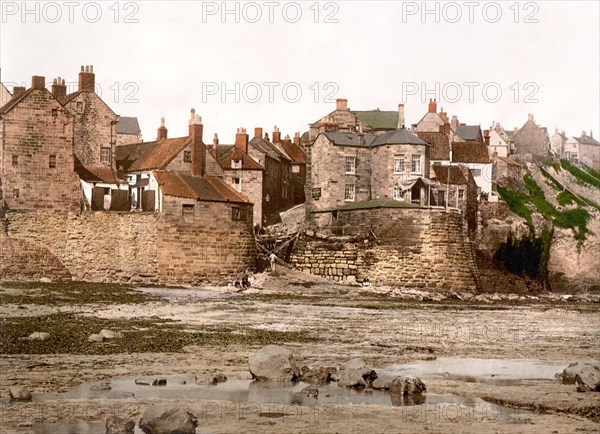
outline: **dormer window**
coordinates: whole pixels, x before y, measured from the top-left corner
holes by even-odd
[[[231,165],[232,169],[241,169],[242,167],[242,160],[240,159],[236,159],[238,160],[233,160],[231,161]]]

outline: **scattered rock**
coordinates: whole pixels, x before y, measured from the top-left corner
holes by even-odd
[[[377,378],[372,382],[372,386],[374,389],[389,390],[391,384],[394,379],[398,378],[397,376],[389,374],[378,374]]]
[[[104,341],[104,337],[100,334],[93,334],[88,337],[88,341],[93,342],[102,342]]]
[[[149,386],[150,384],[150,383],[144,380],[136,379],[135,382],[136,385]]]
[[[40,277],[40,282],[45,283],[51,283],[51,279],[47,277],[42,277],[41,279]]]
[[[275,345],[267,345],[249,356],[249,369],[253,379],[260,381],[296,381],[300,376],[300,372],[294,360],[292,352],[285,348]]]
[[[313,384],[325,384],[329,382],[338,380],[337,368],[333,367],[325,367],[312,370],[308,367],[304,366],[302,369],[301,381]]]
[[[167,379],[163,377],[161,378],[157,378],[153,380],[152,385],[153,386],[166,386],[167,384]]]
[[[338,385],[350,387],[356,387],[361,388],[371,384],[377,377],[376,372],[372,369],[367,367],[363,361],[359,359],[353,359],[346,362],[341,365],[338,371],[339,379]]]
[[[131,419],[121,418],[114,416],[110,416],[106,421],[106,434],[133,434],[134,432],[135,422]]]
[[[195,434],[198,421],[196,417],[187,411],[181,408],[162,405],[153,405],[146,410],[138,425],[145,434]]]
[[[318,386],[313,384],[302,389],[301,392],[303,395],[317,399],[319,391]]]
[[[9,388],[9,393],[11,400],[20,401],[28,401],[32,399],[32,395],[28,388],[24,386],[13,386]]]
[[[122,338],[123,336],[124,335],[120,332],[115,332],[107,329],[103,329],[102,331],[101,329],[100,336],[101,336],[105,339],[109,339]]]
[[[111,390],[112,388],[109,381],[103,381],[98,383],[90,385],[89,389],[95,391],[104,391]]]
[[[399,376],[392,380],[389,384],[389,391],[393,394],[406,396],[409,395],[416,395],[421,394],[426,391],[426,387],[424,383],[418,378],[412,377],[403,378]]]
[[[209,384],[214,384],[223,383],[227,381],[227,377],[222,373],[218,373],[212,377],[209,381]]]
[[[44,332],[34,332],[28,336],[28,340],[38,340],[42,341],[46,340],[51,337],[50,333]]]
[[[569,366],[563,370],[562,374],[557,374],[557,378],[562,378],[562,384],[577,384],[577,391],[600,391],[600,367],[592,363],[584,362],[576,362],[569,364]]]

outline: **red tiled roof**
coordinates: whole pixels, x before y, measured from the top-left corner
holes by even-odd
[[[245,198],[219,178],[207,176],[201,177],[186,175],[181,173],[166,171],[154,171],[153,173],[159,184],[164,195],[186,198],[202,201],[240,203],[247,204],[252,203]]]
[[[459,163],[475,163],[486,164],[490,163],[488,149],[486,144],[482,142],[452,142],[452,162]]]
[[[224,170],[232,169],[232,160],[242,160],[242,170],[265,170],[262,166],[248,155],[238,148],[234,147],[225,153],[221,155],[218,161],[221,166]]]
[[[306,164],[306,155],[304,151],[300,147],[294,143],[289,141],[282,141],[281,144],[285,151],[291,158],[294,163]]]
[[[189,137],[180,137],[182,138],[162,139],[159,141],[139,143],[119,146],[116,148],[117,160],[117,164],[122,167],[127,172],[132,172],[159,169],[164,169],[177,155],[181,153],[190,142]]]
[[[450,143],[449,138],[446,134],[438,132],[417,132],[417,136],[424,141],[431,145],[430,152],[430,160],[449,160]]]
[[[120,179],[115,171],[111,167],[103,166],[84,166],[76,156],[75,159],[75,171],[83,181],[94,183],[98,182],[110,184],[123,184],[127,182],[122,179]]]
[[[460,167],[456,166],[450,166],[434,165],[433,168],[436,179],[442,184],[448,184],[448,172],[450,175],[450,184],[454,184],[463,185],[467,184],[467,180],[465,177],[463,172]]]

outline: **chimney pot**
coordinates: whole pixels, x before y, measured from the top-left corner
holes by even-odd
[[[348,104],[347,106],[348,100],[346,99],[339,98],[341,99],[336,99],[336,110],[338,110],[343,111],[348,110]]]
[[[272,136],[272,142],[275,143],[280,142],[281,140],[281,134],[279,128],[276,126],[274,126],[274,130]]]
[[[436,113],[437,111],[437,103],[436,99],[430,99],[428,111],[430,113]]]
[[[58,78],[53,80],[52,91],[53,96],[58,99],[62,97],[66,96],[66,87],[64,83],[64,80],[59,77]]]
[[[263,129],[259,127],[257,127],[255,128],[254,137],[257,138],[261,138],[263,134]]]
[[[163,117],[161,117],[161,123],[159,128],[158,129],[157,140],[167,139],[168,135],[168,131],[166,127],[165,126],[165,118]]]
[[[41,76],[33,76],[32,79],[32,88],[37,89],[44,89],[45,87],[45,77]]]
[[[192,108],[192,118],[189,122],[189,136],[191,143],[191,170],[192,176],[204,176],[205,172],[205,148],[203,144],[203,127],[200,116],[194,114],[194,110]]]
[[[300,132],[296,132],[294,137],[294,141],[292,142],[298,146],[300,146],[301,140]]]
[[[528,114],[528,121],[532,121],[531,122],[535,119],[534,118],[533,114]]]
[[[82,65],[82,70],[79,74],[79,91],[95,92],[95,77],[94,73],[90,70],[89,66],[83,67]]]
[[[404,108],[404,104],[399,104],[398,107],[398,123],[397,128],[405,128]]]
[[[237,130],[235,142],[235,147],[241,150],[242,152],[247,153],[248,151],[248,136],[246,133],[246,129],[241,127]]]

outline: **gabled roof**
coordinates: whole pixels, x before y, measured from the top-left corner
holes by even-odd
[[[117,146],[116,151],[117,164],[122,167],[125,172],[133,172],[149,170],[163,169],[178,155],[187,147],[190,142],[190,137],[180,137],[182,138],[164,139],[152,142],[146,142]]]
[[[433,168],[434,173],[434,177],[443,185],[450,184],[457,185],[467,185],[467,179],[464,174],[460,167],[456,166],[447,165],[447,166],[438,165],[434,165]]]
[[[232,169],[232,160],[241,160],[242,164],[241,165],[241,170],[265,170],[262,166],[248,155],[238,148],[233,145],[226,153],[222,154],[218,159],[220,166],[225,170]]]
[[[60,98],[59,101],[64,105],[66,104],[75,98],[83,92],[84,91],[76,91],[74,92],[66,95]]]
[[[586,134],[579,137],[573,137],[575,140],[581,144],[594,145],[600,145],[600,142],[596,141],[593,137],[591,137]]]
[[[117,134],[126,134],[137,135],[141,133],[141,131],[137,117],[125,117],[121,116],[117,124],[116,129]]]
[[[371,134],[364,134],[364,143],[361,144],[359,138],[359,134],[354,132],[326,132],[322,133],[329,140],[336,145],[341,146],[364,147],[370,146],[375,139],[377,135]]]
[[[455,135],[466,141],[472,141],[479,142],[483,141],[482,133],[480,126],[476,125],[458,125],[456,128]]]
[[[117,173],[110,167],[104,166],[84,166],[75,155],[75,163],[74,165],[75,171],[83,181],[94,183],[120,184],[124,184],[127,182],[118,177]]]
[[[388,111],[372,110],[370,111],[351,111],[359,120],[370,127],[374,130],[392,130],[398,128],[398,119],[399,115],[398,111]]]
[[[272,158],[276,160],[280,160],[282,159],[290,161],[291,160],[285,153],[280,150],[272,143],[260,137],[255,137],[249,141],[248,145],[254,147],[260,152],[267,155]]]
[[[430,156],[430,160],[450,160],[450,141],[449,136],[443,133],[437,132],[417,132],[418,137],[431,145]]]
[[[292,162],[302,164],[306,164],[307,161],[305,152],[297,145],[295,143],[288,141],[282,141],[281,144],[288,156],[291,158]]]
[[[202,177],[187,175],[181,173],[168,171],[154,171],[153,173],[164,195],[192,199],[200,201],[219,202],[249,204],[252,203],[219,178],[208,176]]]
[[[452,162],[459,163],[472,163],[487,164],[491,163],[489,159],[489,154],[487,145],[482,142],[452,142]]]
[[[8,113],[11,110],[18,105],[18,103],[25,99],[25,98],[33,92],[34,88],[30,88],[23,93],[19,96],[18,97],[14,97],[5,104],[4,106],[0,107],[0,114]]]
[[[422,140],[414,134],[404,128],[400,128],[393,131],[387,132],[377,136],[376,137],[371,146],[378,146],[398,144],[406,144],[421,145],[430,146],[429,144]]]

